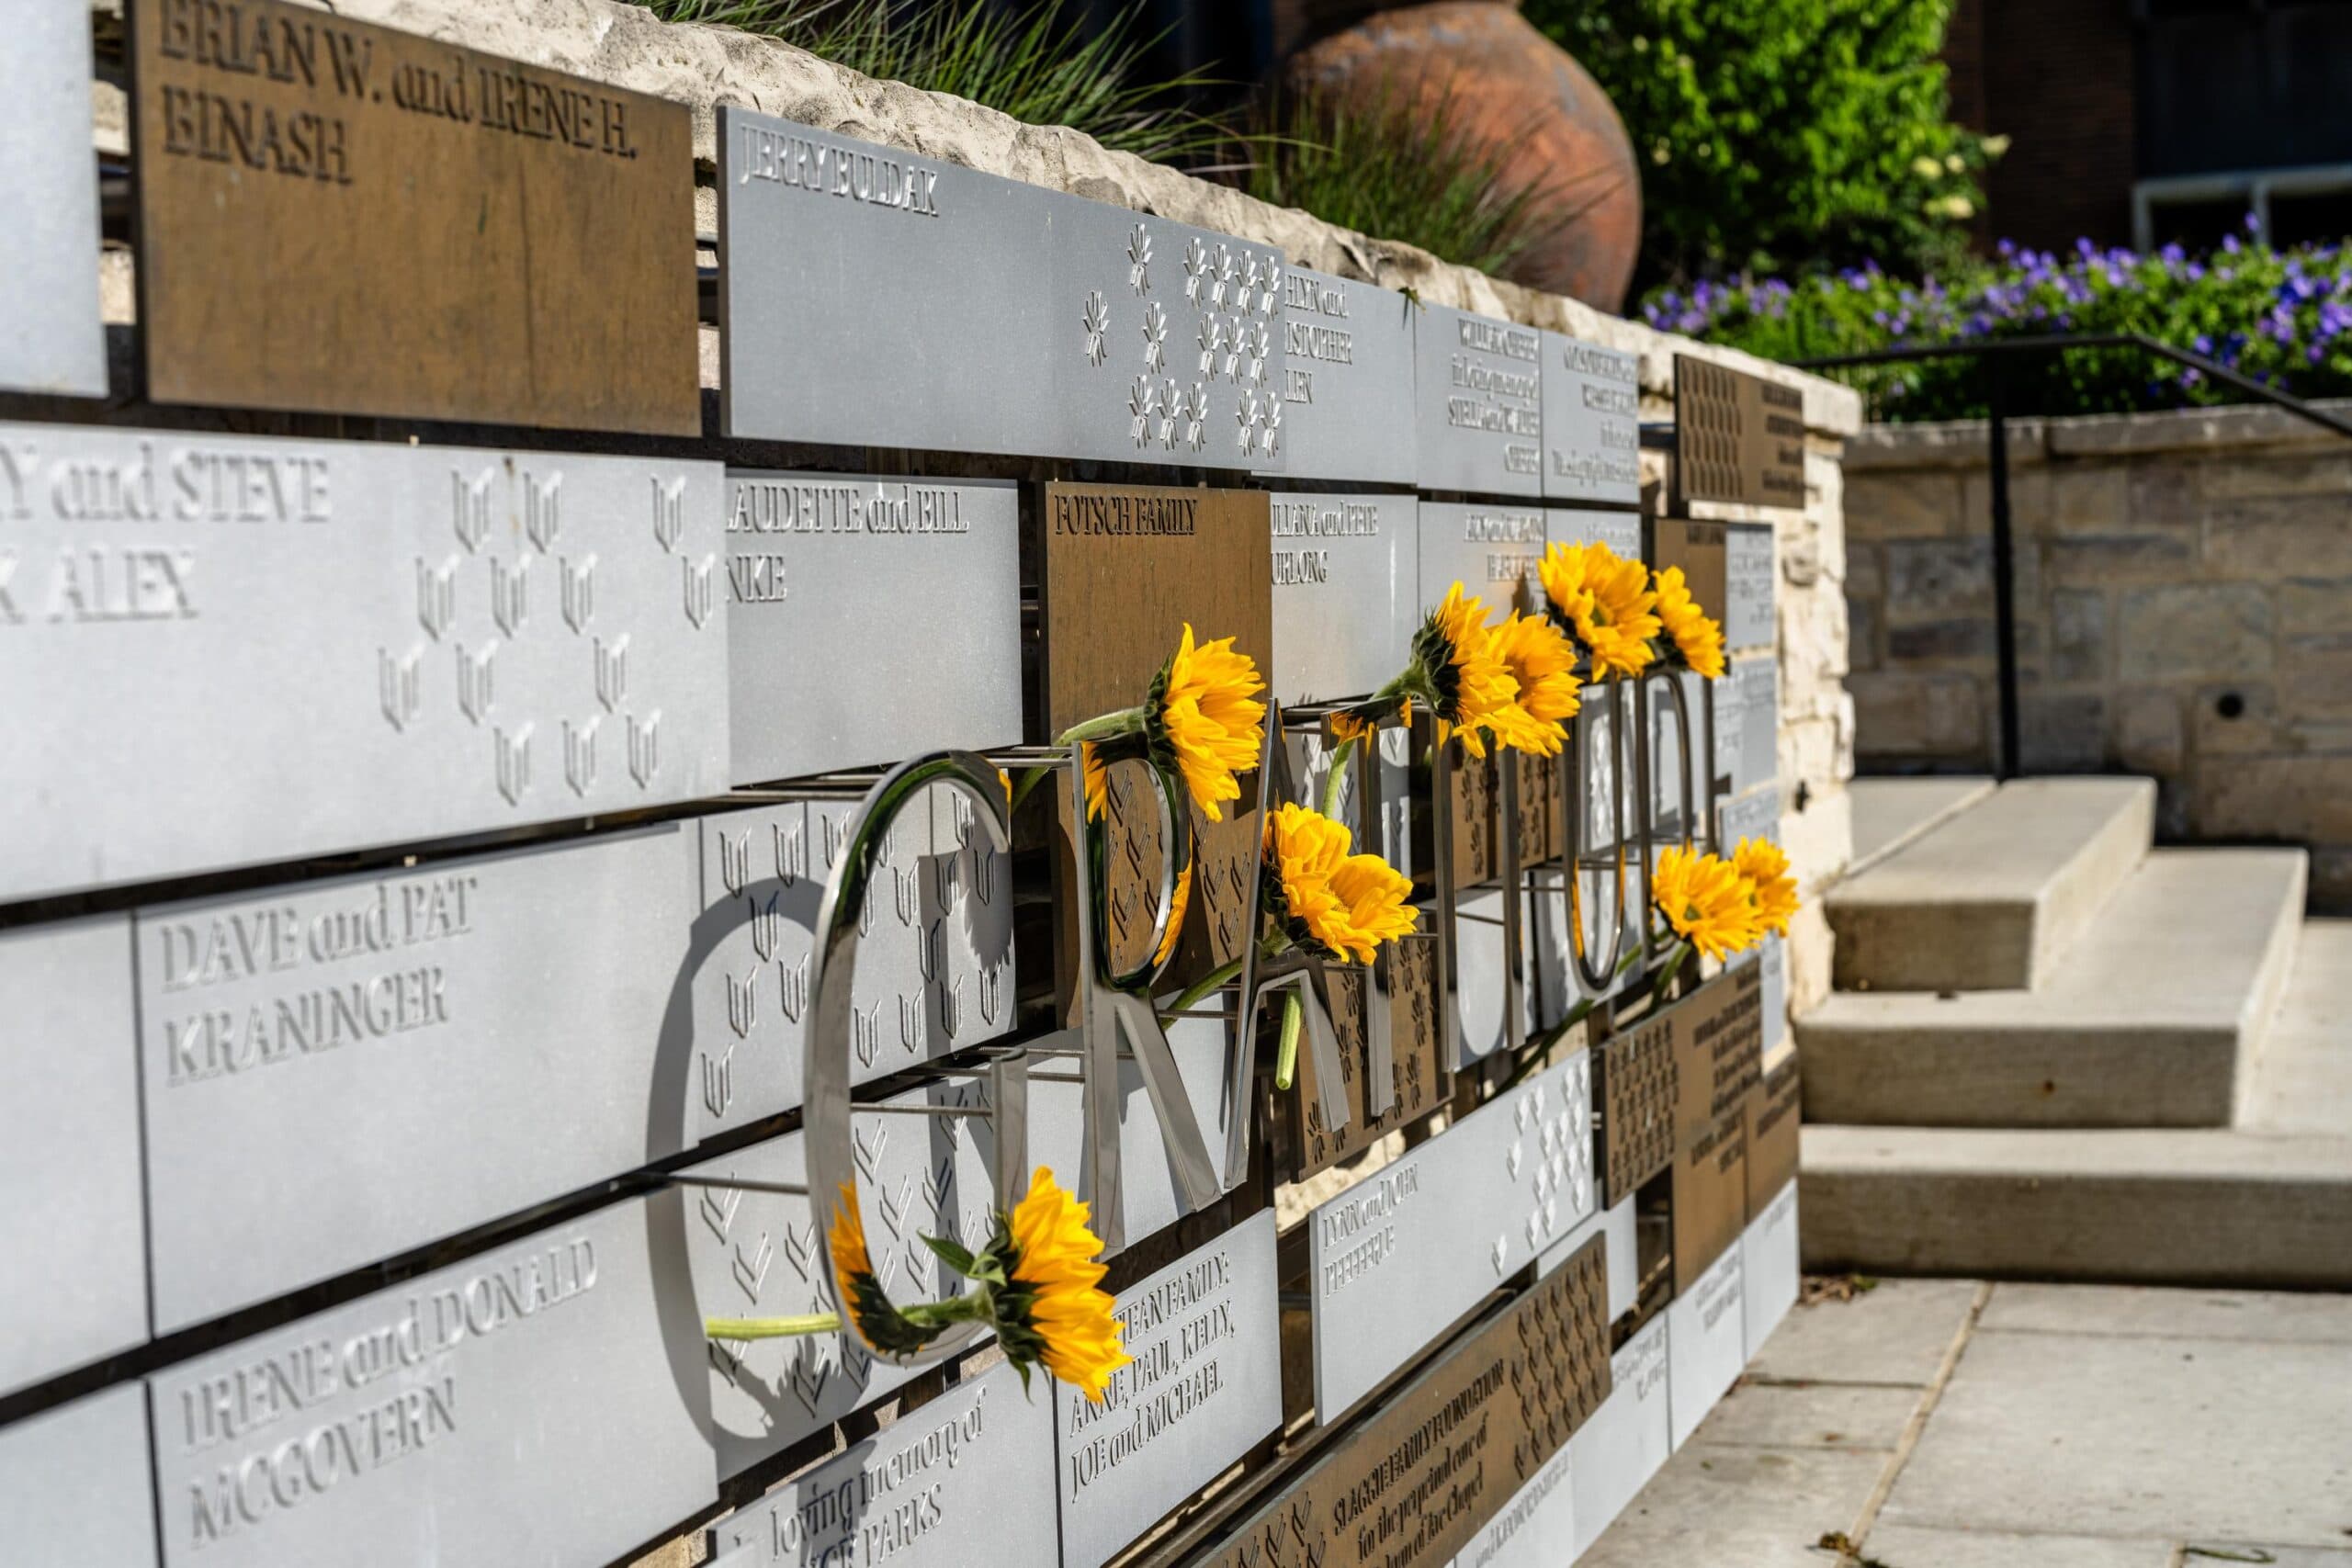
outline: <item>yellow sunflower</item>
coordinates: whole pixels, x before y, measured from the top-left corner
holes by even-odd
[[[1689,667],[1709,680],[1722,678],[1725,669],[1724,631],[1720,624],[1702,611],[1690,590],[1680,567],[1668,567],[1655,577],[1657,615],[1666,634],[1670,637]]]
[[[1731,863],[1738,875],[1746,881],[1751,891],[1757,922],[1761,929],[1786,936],[1791,919],[1800,907],[1795,880],[1789,873],[1789,861],[1780,847],[1767,840],[1742,839],[1737,845]]]
[[[1730,864],[1717,856],[1675,848],[1662,852],[1652,878],[1652,900],[1675,931],[1708,957],[1719,959],[1755,944],[1762,931],[1749,883]]]
[[[1647,589],[1648,571],[1639,560],[1622,559],[1607,545],[1598,542],[1587,545],[1552,544],[1542,561],[1541,573],[1554,618],[1573,633],[1591,659],[1590,674],[1595,680],[1639,674],[1655,657],[1649,642],[1661,632],[1654,593]]]
[[[1172,956],[1180,940],[1182,924],[1188,909],[1192,886],[1193,866],[1187,865],[1178,874],[1172,891],[1168,922],[1162,940],[1154,958],[1155,967],[1164,967]]]
[[[1096,1260],[1102,1245],[1088,1227],[1091,1209],[1057,1184],[1050,1168],[1039,1167],[1028,1191],[1011,1215],[1011,1267],[998,1325],[1008,1352],[1018,1359],[1036,1359],[1057,1377],[1083,1391],[1091,1402],[1101,1403],[1113,1373],[1131,1361],[1120,1344],[1121,1328],[1109,1296],[1098,1288],[1107,1269]]]
[[[1106,811],[1108,764],[1100,755],[1100,750],[1094,743],[1081,743],[1080,750],[1082,761],[1087,814],[1090,821],[1101,819]]]
[[[1374,853],[1351,853],[1351,836],[1345,825],[1295,803],[1284,803],[1268,820],[1267,847],[1278,877],[1282,920],[1291,939],[1368,964],[1379,944],[1412,931],[1418,914],[1407,905],[1411,882]]]
[[[1180,769],[1192,796],[1211,821],[1223,821],[1221,802],[1240,798],[1237,774],[1257,767],[1263,740],[1264,704],[1254,696],[1266,688],[1250,657],[1235,651],[1231,637],[1196,646],[1193,627],[1186,623],[1179,649],[1156,679],[1145,719],[1146,734],[1153,751]]]
[[[1549,756],[1559,752],[1564,739],[1562,722],[1578,713],[1580,682],[1574,671],[1577,649],[1546,617],[1523,615],[1515,611],[1492,632],[1492,645],[1498,659],[1518,685],[1518,705],[1534,724],[1539,745],[1521,748]]]
[[[1540,728],[1518,704],[1519,683],[1498,657],[1482,600],[1465,594],[1457,580],[1440,606],[1430,614],[1414,639],[1415,682],[1425,687],[1435,713],[1440,743],[1459,730],[1466,753],[1485,757],[1484,731],[1491,731],[1502,744],[1527,749],[1542,746]]]

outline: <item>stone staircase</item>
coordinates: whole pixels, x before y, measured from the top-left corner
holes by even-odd
[[[2137,778],[2062,778],[1993,784],[1982,780],[1863,780],[1855,784],[1856,868],[1824,901],[1837,941],[1834,996],[1796,1022],[1805,1074],[1801,1209],[1808,1269],[2192,1283],[2352,1286],[2352,921],[2304,919],[2305,855],[2278,849],[2152,850],[2154,785]]]

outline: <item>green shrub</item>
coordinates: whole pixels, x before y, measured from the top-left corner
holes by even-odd
[[[1384,83],[1359,100],[1326,92],[1292,96],[1271,112],[1253,147],[1243,152],[1241,185],[1253,196],[1373,236],[1415,244],[1444,259],[1498,275],[1559,221],[1545,215],[1548,184],[1504,186],[1498,180],[1510,149],[1464,133],[1450,89],[1427,107]]]
[[[2136,333],[2201,355],[2265,385],[2305,398],[2352,396],[2352,253],[2334,244],[2281,251],[2233,239],[2206,258],[2190,257],[2176,245],[2147,254],[2096,248],[2086,240],[2065,256],[2001,245],[1996,260],[1970,262],[1939,277],[1907,282],[1871,265],[1795,280],[1746,277],[1656,292],[1641,311],[1652,324],[1787,361],[1862,353],[1900,344],[1968,344],[2041,335]],[[2005,360],[2006,395],[2010,412],[2052,413],[2119,412],[2248,400],[2253,395],[2197,370],[2132,349],[2092,349]],[[1987,411],[1983,371],[1964,357],[1838,373],[1864,390],[1875,418],[1911,421],[1980,417]]]
[[[1230,146],[1235,134],[1220,122],[1181,106],[1186,95],[1216,85],[1197,72],[1154,80],[1138,77],[1141,57],[1156,39],[1135,31],[1133,12],[1122,13],[1107,26],[1091,32],[1080,20],[1064,18],[1062,0],[1047,0],[1018,15],[975,4],[904,4],[899,0],[640,0],[663,21],[727,25],[781,39],[864,74],[961,96],[1031,124],[1073,127],[1109,147],[1160,162],[1185,163]]]
[[[1913,273],[1956,260],[1982,199],[1977,179],[2006,142],[1978,136],[1950,121],[1941,51],[1951,0],[1528,0],[1524,14],[1578,59],[1611,96],[1634,144],[1643,180],[1645,231],[1637,289],[1734,273],[1851,264],[1871,257]]]

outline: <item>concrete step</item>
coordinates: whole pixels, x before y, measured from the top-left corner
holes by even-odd
[[[2006,1131],[1807,1126],[1803,1129],[1800,1205],[1805,1269],[2075,1280],[2342,1289],[2352,1287],[2352,1135],[2278,1135],[2251,1131]]]
[[[1836,993],[1799,1021],[1806,1120],[1824,1123],[1987,1127],[2219,1127],[2233,1124],[2296,953],[2306,882],[2306,856],[2299,850],[2157,850],[2142,862],[2034,990],[1875,991]],[[2336,976],[2352,982],[2352,942]]]
[[[1995,782],[1986,776],[1923,776],[1856,778],[1849,785],[1853,854],[1844,874],[1854,877],[1995,790]]]
[[[2155,790],[2148,779],[2100,778],[2041,779],[2008,783],[1830,892],[1824,905],[1836,939],[1834,982],[1838,988],[1930,991],[2031,988],[2144,856],[2151,840]]]
[[[2352,1132],[2352,919],[2316,918],[2303,923],[2279,1007],[2256,1052],[2239,1120],[2248,1129],[2273,1133],[2327,1134]]]

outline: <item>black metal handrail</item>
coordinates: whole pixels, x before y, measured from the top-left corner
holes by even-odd
[[[2352,438],[2352,422],[2216,362],[2210,357],[2138,333],[2073,335],[2047,334],[1989,341],[1978,344],[1898,346],[1859,354],[1825,356],[1791,362],[1796,369],[1821,370],[1952,358],[1977,360],[1987,371],[1987,457],[1991,508],[2000,743],[1995,772],[2004,781],[2020,774],[2020,705],[2016,646],[2014,543],[2009,499],[2004,364],[2009,358],[2058,355],[2083,349],[2133,349],[2189,367],[2338,434]]]

